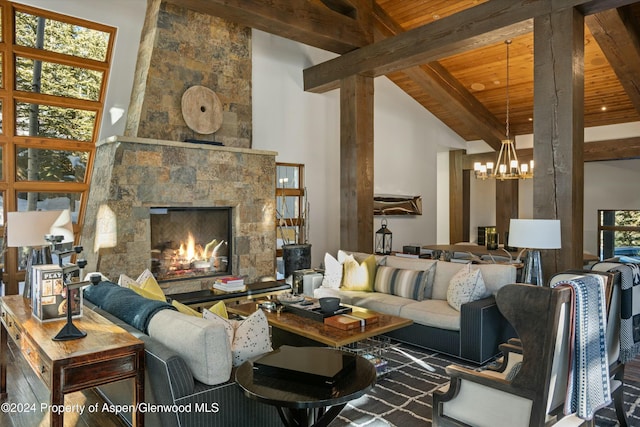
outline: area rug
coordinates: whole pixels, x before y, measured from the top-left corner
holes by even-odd
[[[376,385],[371,391],[360,398],[349,403],[332,423],[329,427],[372,427],[395,426],[401,427],[428,426],[432,424],[432,392],[450,380],[443,369],[451,363],[472,368],[477,367],[437,353],[404,344],[393,343],[386,353],[388,364],[388,372],[379,378]],[[630,426],[640,425],[640,383],[625,383],[625,406]],[[596,419],[596,427],[610,427],[617,426],[615,411],[612,405],[597,412]]]

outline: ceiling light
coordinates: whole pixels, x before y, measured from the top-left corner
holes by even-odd
[[[502,142],[496,163],[490,162],[483,164],[480,162],[474,162],[474,170],[476,178],[484,180],[488,178],[504,180],[507,179],[522,179],[533,178],[534,161],[533,160],[528,164],[519,164],[516,152],[514,139],[510,138],[509,119],[510,108],[509,87],[509,47],[512,40],[506,40],[506,61],[507,65],[506,82],[506,125],[505,138]]]

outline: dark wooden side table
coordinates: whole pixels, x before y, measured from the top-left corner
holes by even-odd
[[[7,397],[6,380],[7,356],[8,347],[7,334],[13,340],[33,370],[50,390],[50,408],[63,408],[65,394],[129,378],[135,378],[134,394],[131,399],[134,409],[144,402],[144,343],[126,331],[91,310],[85,310],[82,317],[72,321],[81,330],[87,332],[87,337],[68,341],[53,341],[52,339],[65,324],[67,320],[41,322],[31,315],[31,308],[27,300],[17,295],[0,297],[0,317],[2,325],[0,329],[0,398]],[[64,427],[63,415],[64,411],[50,411],[50,427]],[[142,427],[144,423],[143,412],[135,410],[132,419],[134,427]]]
[[[262,375],[255,371],[252,360],[245,362],[236,370],[236,381],[244,391],[245,395],[263,403],[276,406],[284,425],[302,427],[306,426],[321,427],[327,426],[339,413],[349,401],[356,399],[363,395],[374,386],[376,379],[376,369],[371,362],[360,356],[356,356],[355,366],[350,369],[334,386],[325,386],[315,385],[308,381],[292,380],[284,378]],[[311,359],[321,361],[326,357],[325,352],[343,352],[340,350],[323,347],[305,347]]]
[[[291,291],[291,285],[287,284],[283,281],[268,281],[266,282],[258,282],[246,285],[244,290],[233,292],[227,292],[216,289],[206,289],[197,291],[173,294],[168,294],[167,297],[196,309],[200,307],[209,307],[214,303],[221,301],[227,303],[265,297]]]

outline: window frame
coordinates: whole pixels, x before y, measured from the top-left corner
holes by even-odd
[[[73,224],[75,240],[77,244],[83,226],[94,159],[95,149],[103,114],[117,28],[75,17],[4,0],[0,0],[0,10],[2,22],[2,40],[0,40],[0,55],[2,55],[2,78],[0,90],[0,101],[2,105],[2,117],[3,127],[0,133],[0,149],[2,153],[2,176],[0,180],[0,192],[3,198],[3,213],[5,220],[8,212],[18,211],[17,194],[25,192],[71,193],[80,193],[80,205],[78,211],[77,222]],[[15,44],[15,12],[21,12],[106,33],[109,38],[107,43],[104,61],[96,60]],[[15,57],[45,61],[63,65],[88,69],[101,72],[102,77],[97,101],[17,90],[15,84]],[[16,106],[18,102],[84,110],[96,113],[90,140],[84,141],[33,136],[16,135]],[[32,181],[17,179],[16,147],[89,152],[83,182]],[[18,294],[18,282],[24,281],[25,271],[18,268],[18,248],[5,248],[3,262],[3,280],[6,286],[5,294]],[[6,236],[6,222],[0,223],[0,231]]]
[[[285,217],[282,217],[288,225],[299,228],[297,243],[303,243],[309,237],[305,235],[306,230],[304,214],[305,210],[305,197],[304,164],[294,163],[276,162],[275,206],[277,211],[278,203],[278,199],[289,197],[297,197],[297,215]],[[298,183],[297,187],[282,187],[278,181],[278,169],[281,167],[290,167],[297,168],[298,172]],[[276,238],[280,238],[279,222],[280,218],[278,212],[276,212],[275,224],[276,230]],[[276,248],[276,257],[282,257],[282,249]]]

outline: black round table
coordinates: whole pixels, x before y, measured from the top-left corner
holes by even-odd
[[[334,385],[330,386],[314,384],[313,382],[293,379],[271,375],[263,375],[254,369],[254,364],[251,360],[244,363],[236,370],[236,381],[244,391],[245,395],[258,401],[275,406],[284,424],[291,427],[319,427],[326,426],[335,418],[348,402],[361,396],[374,387],[377,376],[375,366],[368,360],[360,356],[355,356],[355,365],[347,370]],[[315,360],[320,360],[326,356],[326,352],[343,352],[337,349],[322,347],[307,347],[308,354]]]

